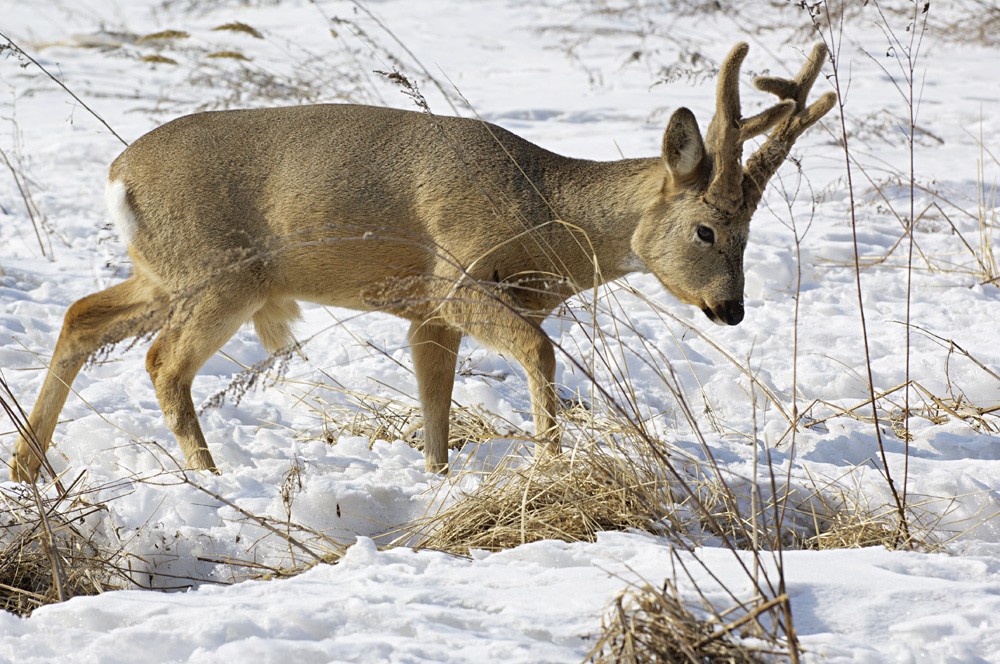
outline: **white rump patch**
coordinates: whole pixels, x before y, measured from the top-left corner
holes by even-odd
[[[109,180],[106,190],[106,203],[108,214],[122,240],[128,244],[132,242],[138,229],[137,217],[128,203],[126,187],[120,180]]]

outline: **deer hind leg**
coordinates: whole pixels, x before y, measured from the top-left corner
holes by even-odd
[[[449,318],[469,335],[517,361],[525,369],[531,400],[536,439],[535,456],[539,458],[560,453],[559,433],[556,420],[557,398],[555,387],[555,354],[552,342],[540,326],[543,317],[522,314],[503,296],[490,296],[484,293],[472,293],[447,305]]]
[[[227,288],[219,283],[202,292],[192,301],[181,304],[153,343],[147,356],[147,367],[166,422],[181,447],[187,468],[218,472],[201,429],[191,394],[191,388],[195,374],[235,333],[243,323],[249,320],[262,303],[237,287]]]
[[[73,381],[87,359],[102,346],[116,343],[124,339],[153,332],[163,324],[167,311],[166,301],[158,289],[137,273],[122,283],[83,298],[72,304],[66,314],[41,392],[28,419],[30,436],[19,437],[11,464],[11,478],[15,481],[35,481],[37,475]]]
[[[445,473],[448,467],[449,418],[458,350],[462,336],[461,332],[447,326],[425,322],[413,322],[410,327],[409,338],[413,357],[424,421],[424,450],[427,471]]]

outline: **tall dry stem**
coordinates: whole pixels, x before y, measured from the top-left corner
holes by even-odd
[[[894,481],[885,450],[875,398],[875,391],[868,328],[865,311],[861,275],[861,262],[858,239],[857,203],[853,178],[853,158],[850,147],[850,138],[846,122],[846,88],[842,79],[839,63],[843,39],[843,12],[839,18],[831,11],[830,2],[824,2],[818,7],[809,7],[802,5],[809,13],[819,35],[828,46],[832,72],[832,83],[837,94],[837,107],[839,111],[841,142],[844,154],[846,179],[848,188],[850,221],[853,251],[853,261],[860,325],[864,352],[867,383],[874,423],[874,430],[883,473],[894,502],[899,520],[900,540],[908,541],[909,537],[905,506],[903,498]],[[819,21],[820,16],[825,20]]]

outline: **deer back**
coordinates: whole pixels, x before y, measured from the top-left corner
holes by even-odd
[[[297,107],[199,113],[170,122],[137,139],[112,165],[109,178],[133,213],[125,230],[133,255],[173,288],[194,287],[199,281],[232,271],[295,297],[341,306],[370,308],[364,294],[373,291],[373,284],[404,281],[447,282],[464,273],[474,279],[503,281],[529,274],[543,274],[593,284],[594,262],[589,217],[606,217],[607,210],[592,210],[593,199],[630,198],[629,192],[613,191],[604,171],[611,167],[625,177],[650,168],[652,159],[606,165],[563,157],[543,149],[499,127],[481,121],[365,106],[333,104]],[[628,252],[628,238],[614,232],[620,252]],[[579,222],[581,228],[563,222],[564,217]]]

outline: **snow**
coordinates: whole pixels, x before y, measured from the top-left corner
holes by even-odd
[[[695,586],[720,611],[753,594],[739,557],[710,537],[689,552],[645,533],[600,533],[595,543],[538,542],[469,558],[391,545],[406,525],[475,488],[478,475],[521,449],[517,431],[531,429],[527,388],[517,367],[470,342],[463,342],[454,402],[486,414],[506,436],[453,453],[452,466],[469,470],[446,480],[423,471],[423,456],[391,431],[374,443],[349,429],[352,418],[384,402],[405,410],[416,404],[404,325],[392,317],[304,305],[305,319],[295,330],[304,352],[289,358],[286,375],[203,411],[201,422],[222,475],[181,480],[163,472],[180,453],[167,429],[145,370],[145,344],[123,345],[81,373],[61,418],[49,458],[56,469],[82,481],[108,510],[89,514],[81,527],[130,558],[136,583],[184,592],[116,591],[39,608],[28,619],[0,612],[0,662],[234,661],[579,662],[591,648],[606,606],[631,583],[676,581],[687,600],[698,601]],[[666,2],[379,1],[360,6],[344,2],[194,2],[162,0],[28,3],[0,0],[4,31],[63,81],[128,142],[177,115],[205,108],[351,100],[413,108],[413,101],[372,69],[391,70],[390,52],[406,63],[434,112],[452,113],[443,95],[419,70],[435,76],[464,115],[477,114],[559,153],[596,159],[656,155],[670,111],[689,106],[705,129],[714,109],[714,76],[673,76],[663,68],[681,59],[709,70],[740,39],[751,43],[744,79],[744,109],[758,111],[767,96],[749,90],[750,73],[794,74],[810,42],[807,17],[790,5],[754,3],[755,10],[686,13]],[[675,302],[650,275],[635,275],[601,290],[596,316],[580,300],[545,325],[561,349],[557,379],[562,394],[597,400],[583,367],[595,367],[602,386],[626,373],[635,389],[636,415],[690,460],[712,457],[726,476],[750,484],[757,452],[767,445],[774,474],[798,491],[837,490],[877,509],[891,504],[872,423],[840,415],[788,436],[792,404],[815,420],[863,403],[869,395],[854,270],[849,198],[837,117],[833,114],[795,145],[804,174],[786,164],[755,217],[746,258],[747,320],[733,329],[714,326],[698,311]],[[805,662],[1000,662],[1000,438],[996,414],[962,420],[946,413],[937,420],[911,416],[909,443],[883,419],[881,432],[890,469],[937,546],[921,552],[878,548],[786,551],[781,560]],[[995,49],[936,27],[966,17],[972,3],[934,4],[917,65],[916,172],[923,189],[917,189],[910,374],[929,394],[982,408],[1000,405],[999,286],[983,283],[964,237],[979,252],[979,212],[995,221],[1000,127]],[[68,304],[127,275],[123,244],[105,220],[106,167],[123,146],[106,127],[41,73],[8,54],[0,64],[0,143],[43,213],[42,248],[12,174],[0,173],[0,371],[25,409],[34,403]],[[861,275],[875,390],[889,391],[906,381],[907,274],[901,217],[909,214],[907,143],[897,120],[907,112],[879,16],[870,7],[848,22],[840,54],[856,190],[859,252],[871,262],[895,251]],[[242,369],[267,359],[251,328],[245,328],[201,370],[193,388],[196,405],[224,391]],[[344,551],[344,558],[285,580],[248,580],[244,560],[275,568],[308,562],[309,556],[245,515],[284,525],[309,549]],[[663,373],[671,366],[708,447],[689,428]],[[135,38],[165,29],[186,30],[189,38],[158,43]],[[0,418],[0,456],[10,458],[14,426]],[[266,38],[212,28],[234,20],[253,26]],[[226,49],[245,53],[250,63],[207,56]],[[904,18],[888,15],[897,33],[909,39]],[[902,407],[901,390],[879,405]],[[685,560],[692,578],[677,574],[677,559]],[[141,60],[156,53],[177,65]],[[771,476],[762,454],[757,474]],[[821,77],[813,97],[831,88]],[[372,395],[366,407],[350,395]]]
[[[79,662],[174,661],[211,662],[245,659],[268,662],[294,657],[303,662],[351,661],[364,662],[463,661],[578,662],[606,599],[621,589],[624,575],[661,576],[670,568],[670,555],[657,539],[634,534],[602,533],[595,544],[543,541],[467,560],[441,553],[400,548],[379,551],[369,538],[360,538],[337,565],[316,567],[296,577],[280,581],[248,581],[232,586],[202,586],[196,592],[160,594],[134,590],[74,599],[64,604],[40,608],[27,620],[0,614],[4,634],[0,654],[11,661],[46,662],[72,651]],[[812,661],[882,662],[887,661],[989,661],[999,642],[995,632],[1000,565],[995,559],[895,552],[874,548],[848,551],[792,552],[786,554],[786,577],[796,614],[796,626]],[[707,548],[697,555],[723,579],[740,576],[730,552]],[[697,580],[714,596],[706,575]]]

